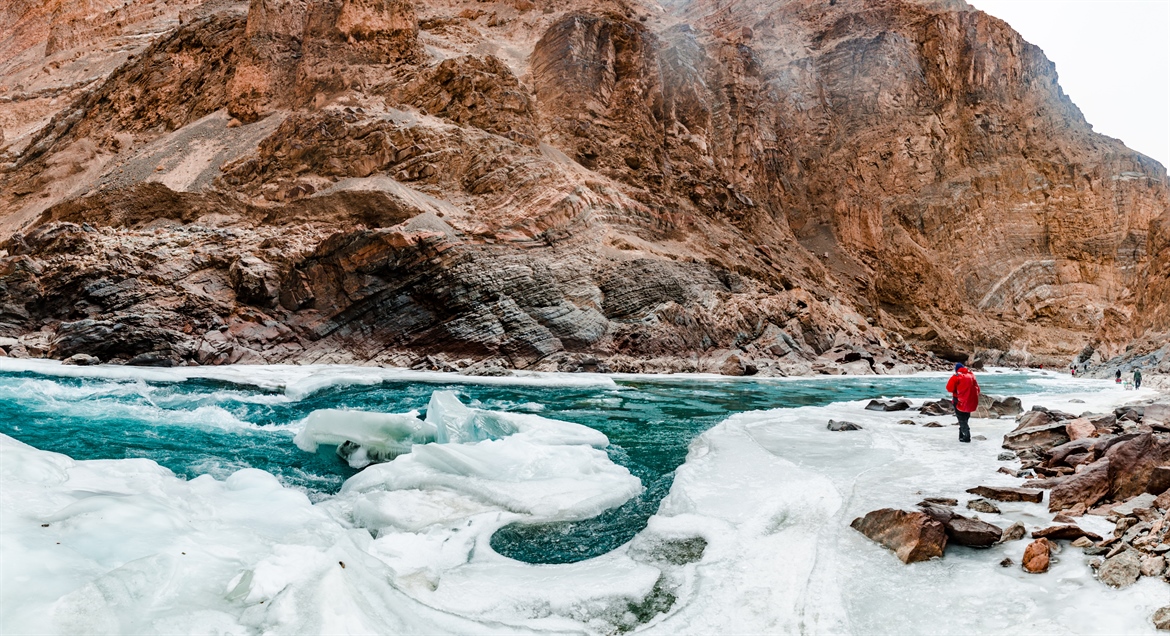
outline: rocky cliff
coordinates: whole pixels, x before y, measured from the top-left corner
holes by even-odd
[[[1093,130],[1060,89],[1052,63],[1005,24],[959,2],[829,0],[556,1],[265,0],[70,6],[27,0],[0,12],[0,32],[0,109],[0,217],[0,331],[10,355],[90,356],[146,364],[288,361],[377,362],[432,367],[722,371],[727,373],[892,372],[931,361],[916,351],[994,361],[1057,360],[1091,346],[1118,350],[1134,337],[1170,330],[1170,196],[1164,167]],[[59,70],[88,56],[92,78],[80,85]],[[55,99],[30,88],[33,76],[58,87]]]

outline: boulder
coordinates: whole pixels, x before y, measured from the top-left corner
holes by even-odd
[[[1093,546],[1094,542],[1087,537],[1082,536],[1072,541],[1071,544],[1072,546],[1080,548],[1087,548]]]
[[[1115,588],[1123,588],[1133,584],[1141,576],[1140,565],[1140,558],[1134,550],[1126,549],[1106,559],[1097,572],[1098,579],[1105,584]]]
[[[1016,427],[1013,432],[1022,430],[1028,428],[1050,424],[1054,421],[1046,411],[1032,410],[1025,413],[1018,419]]]
[[[842,421],[828,420],[827,429],[831,431],[845,431],[862,430],[862,427],[858,424],[846,421]]]
[[[1003,451],[997,456],[997,460],[1002,461],[1011,461],[1017,459],[1016,453],[1011,451]]]
[[[901,411],[910,409],[912,405],[910,401],[902,399],[887,401],[873,399],[866,405],[865,410],[890,412],[893,411]]]
[[[935,505],[927,504],[921,507],[924,513],[944,525],[949,542],[970,547],[989,547],[999,542],[1002,536],[1002,529],[992,524],[975,519],[971,519],[958,514],[947,508]]]
[[[1148,493],[1144,493],[1131,498],[1120,504],[1113,506],[1111,512],[1119,516],[1128,516],[1132,515],[1139,509],[1144,509],[1152,507],[1157,498],[1153,495]]]
[[[883,546],[891,550],[905,563],[912,563],[942,556],[947,542],[946,528],[942,524],[923,512],[906,511],[886,508],[873,511],[852,521],[851,527]]]
[[[1152,471],[1146,488],[1146,492],[1157,495],[1170,491],[1170,465],[1155,467]]]
[[[955,410],[951,401],[943,399],[935,401],[927,401],[919,408],[919,412],[925,415],[938,416],[954,414]]]
[[[991,409],[995,401],[995,398],[981,393],[977,409],[971,415],[972,418],[981,419],[997,419],[1000,415]]]
[[[1049,497],[1049,511],[1055,512],[1071,508],[1078,504],[1082,504],[1089,509],[1109,493],[1109,459],[1103,458],[1089,465],[1080,472],[1062,479],[1056,486],[1051,489]]]
[[[1078,418],[1068,422],[1065,426],[1065,431],[1068,437],[1071,441],[1075,441],[1093,437],[1097,431],[1097,427],[1092,424],[1088,419],[1082,418]]]
[[[1109,462],[1110,496],[1115,500],[1123,500],[1145,492],[1156,468],[1166,465],[1170,460],[1170,440],[1164,440],[1153,434],[1146,433],[1124,442],[1114,445],[1105,452]]]
[[[101,360],[95,356],[79,353],[71,356],[62,361],[62,364],[66,365],[87,366],[91,366],[100,364]]]
[[[1094,541],[1098,541],[1103,540],[1101,536],[1083,529],[1076,525],[1058,525],[1034,531],[1031,536],[1034,538],[1045,538],[1051,540],[1073,540],[1086,537]]]
[[[1014,502],[1020,502],[1041,503],[1043,500],[1043,491],[1034,489],[1007,487],[985,486],[980,486],[966,490],[965,492],[997,501]]]
[[[974,511],[990,514],[997,514],[1001,512],[999,508],[995,504],[988,500],[983,498],[976,498],[967,502],[966,507]]]
[[[1024,570],[1030,573],[1042,573],[1048,570],[1050,562],[1050,555],[1051,545],[1047,539],[1041,538],[1035,540],[1026,547],[1022,560],[1022,566]]]
[[[923,502],[918,505],[930,504],[953,507],[958,505],[958,500],[953,498],[943,497],[925,497]]]
[[[1008,397],[1001,399],[994,399],[989,409],[1001,417],[1012,416],[1020,414],[1023,412],[1021,400],[1016,397]]]
[[[1016,450],[1034,447],[1047,448],[1055,447],[1070,441],[1065,424],[1058,422],[1024,428],[1007,433],[1004,437],[1003,449]]]
[[[1166,570],[1167,562],[1165,557],[1160,555],[1144,555],[1140,561],[1140,572],[1142,576],[1155,577],[1161,576]]]
[[[899,425],[905,425],[912,426],[916,425],[916,422],[912,420],[906,419],[905,419],[897,421]]]
[[[1152,425],[1157,424],[1161,424],[1165,425],[1170,424],[1170,404],[1159,403],[1146,405],[1143,414],[1143,423]]]
[[[1157,630],[1170,631],[1170,605],[1169,605],[1156,610],[1151,619]]]
[[[924,424],[923,423],[923,427],[928,428],[942,428],[943,426],[942,424],[936,421],[931,421]]]
[[[1026,529],[1021,522],[1015,522],[1003,531],[1000,542],[1002,543],[1012,541],[1020,540],[1026,536]]]

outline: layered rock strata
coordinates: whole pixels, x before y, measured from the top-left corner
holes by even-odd
[[[155,364],[302,361],[375,362],[478,371],[496,368],[749,373],[888,373],[937,363],[908,344],[954,359],[983,348],[982,359],[1026,361],[1028,354],[1071,355],[1089,343],[1103,350],[1167,327],[1162,289],[1168,192],[1165,168],[1094,132],[1060,89],[1051,63],[1003,23],[960,3],[747,1],[669,4],[580,0],[539,7],[527,1],[414,3],[404,0],[255,0],[243,3],[162,3],[154,14],[165,32],[65,100],[44,126],[13,125],[16,101],[0,104],[6,163],[0,175],[0,336],[18,338],[8,355],[74,356]],[[0,44],[9,60],[36,57],[32,26]],[[50,5],[26,1],[6,10],[0,23],[28,25]],[[49,59],[70,47],[110,47],[101,29],[40,52]]]

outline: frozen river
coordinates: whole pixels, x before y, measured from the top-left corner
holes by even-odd
[[[478,378],[352,367],[82,368],[0,359],[0,631],[7,633],[617,633],[1108,633],[1153,631],[1147,616],[1165,602],[1165,584],[1147,579],[1122,592],[1097,584],[1078,551],[1067,549],[1045,576],[997,566],[1006,555],[1019,562],[1025,541],[979,550],[952,547],[944,559],[907,566],[848,527],[851,519],[877,507],[911,507],[925,495],[964,497],[968,486],[1016,481],[996,472],[999,440],[1012,422],[976,420],[972,431],[988,440],[960,446],[951,419],[862,410],[873,397],[941,398],[946,375],[749,380],[693,377],[621,377],[537,374],[508,378]],[[984,391],[1076,412],[1104,409],[1135,394],[1098,381],[998,371],[978,374]],[[991,523],[1038,525],[1051,519],[1041,505],[1004,504]],[[862,423],[863,431],[829,433],[828,418]],[[333,445],[348,439],[363,445],[342,462]],[[395,460],[360,468],[376,453],[399,454]]]

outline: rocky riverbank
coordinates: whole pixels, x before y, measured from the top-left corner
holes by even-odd
[[[1000,472],[1022,481],[1016,486],[974,486],[963,493],[940,493],[921,502],[917,510],[878,509],[854,520],[853,528],[893,551],[905,563],[943,557],[948,545],[980,547],[1032,537],[1018,566],[1035,575],[1048,571],[1051,561],[1067,550],[1079,550],[1101,584],[1125,589],[1144,576],[1170,583],[1170,401],[1167,394],[1158,399],[1121,406],[1109,412],[1074,414],[1038,406],[1017,415],[1015,428],[1003,437]],[[1045,516],[1040,510],[1023,512],[1021,520],[1003,528],[955,511],[960,497],[967,498],[965,507],[973,513],[1001,513],[995,502],[1022,502],[1043,507],[1045,496],[1052,523],[1037,526],[1034,519]],[[1157,610],[1150,619],[1159,630],[1170,630],[1170,605]],[[929,401],[917,410],[930,412],[937,406]],[[1016,567],[1012,559],[1006,557],[999,566]]]

